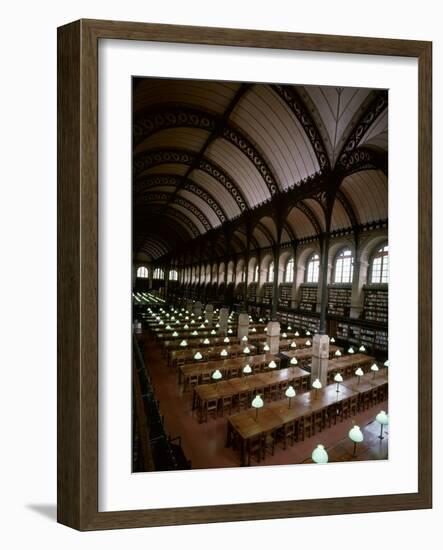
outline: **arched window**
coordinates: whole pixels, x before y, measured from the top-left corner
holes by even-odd
[[[259,276],[259,267],[257,263],[256,265],[253,272],[253,282],[258,282]]]
[[[340,251],[337,255],[335,260],[334,271],[334,283],[352,283],[353,273],[353,258],[351,250],[346,248]]]
[[[158,268],[157,267],[154,271],[153,276],[154,279],[164,279],[164,272],[162,269]]]
[[[273,282],[274,280],[274,263],[275,262],[271,261],[268,268],[267,282]]]
[[[292,256],[288,261],[286,265],[285,276],[285,282],[288,283],[292,283],[294,279],[294,259]]]
[[[244,268],[241,272],[241,281],[240,281],[241,283],[245,282],[245,270]]]
[[[178,279],[178,274],[177,270],[170,270],[169,275],[169,280],[172,281],[177,281]]]
[[[371,283],[377,284],[384,283],[388,283],[389,275],[389,254],[388,245],[386,244],[377,250],[373,257],[371,268]]]
[[[313,253],[308,259],[306,269],[306,283],[318,283],[319,277],[319,273],[320,259],[318,253]]]
[[[146,267],[142,266],[140,266],[137,270],[136,274],[137,278],[148,278],[149,275],[148,270]]]

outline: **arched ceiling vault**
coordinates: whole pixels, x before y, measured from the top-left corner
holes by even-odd
[[[336,198],[332,218],[332,227],[354,226],[387,216],[388,93],[383,90],[375,90],[279,84],[260,84],[143,78],[134,80],[133,110],[133,205],[134,253],[143,252],[156,260],[163,255],[182,254],[185,242],[188,255],[201,254],[206,258],[244,251],[248,234],[251,248],[271,246],[280,234],[285,242],[318,235],[325,230],[324,206],[319,198],[333,187]],[[279,233],[271,220],[278,209],[285,214],[279,215]],[[221,237],[229,226],[230,245]],[[371,190],[375,193],[370,208]],[[246,231],[248,222],[252,230]],[[372,187],[363,191],[365,185]]]

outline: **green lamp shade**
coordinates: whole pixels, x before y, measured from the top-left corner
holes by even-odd
[[[212,379],[216,380],[220,380],[222,377],[222,373],[218,369],[214,371],[212,375]]]
[[[274,360],[271,360],[269,364],[268,363],[268,368],[274,369],[278,366],[277,365]]]
[[[179,336],[178,332],[174,331],[172,334],[173,337],[178,337]]]
[[[206,338],[203,340],[203,344],[208,345],[210,344],[210,342],[208,338]]]
[[[252,369],[251,369],[250,365],[246,365],[243,369],[243,372],[244,374],[248,374],[252,373]]]
[[[293,387],[293,386],[289,385],[285,392],[285,396],[289,398],[295,397],[296,393],[296,392]]]
[[[232,334],[233,332],[231,328],[229,328],[227,332],[229,333],[227,334]]]
[[[370,368],[371,371],[375,372],[379,371],[379,368],[377,364],[375,363],[373,363]]]
[[[182,340],[180,343],[181,348],[182,347],[186,347],[187,346],[187,342],[186,340]]]
[[[309,340],[308,339],[305,343],[305,345],[309,347],[310,345],[311,347],[311,341]]]
[[[355,443],[360,443],[362,442],[364,438],[359,426],[355,425],[349,432],[348,435],[349,439]]]
[[[295,334],[296,337],[299,337],[300,335],[298,331],[296,331]]]
[[[322,388],[322,385],[319,379],[317,377],[312,384],[312,387],[317,390]]]
[[[250,354],[250,350],[248,346],[247,346],[243,349],[243,353],[246,354]]]
[[[210,334],[213,335],[217,334],[215,333],[217,332],[213,329],[214,330],[211,330]]]
[[[291,341],[290,347],[292,348],[296,348],[297,346],[296,342],[294,340],[292,343]]]
[[[356,376],[360,376],[359,377],[364,375],[364,372],[363,371],[360,367],[356,369],[355,374]]]
[[[298,363],[297,359],[294,356],[292,359],[291,357],[290,364],[293,365],[297,365]]]
[[[251,332],[256,333],[256,329],[254,326],[251,330]]]
[[[286,339],[287,337],[287,333],[285,332],[282,333],[282,338]]]
[[[223,343],[229,343],[230,341],[229,337],[225,337],[223,341],[225,342]]]
[[[258,408],[262,408],[264,405],[263,399],[259,396],[261,395],[256,395],[252,401],[251,404],[252,407],[258,409]]]
[[[194,359],[197,360],[201,360],[202,358],[202,354],[198,351],[197,351],[194,356]]]
[[[224,349],[220,352],[220,356],[222,357],[226,357],[228,354],[227,350],[225,349]]]
[[[190,334],[193,336],[197,336],[198,334],[199,333],[195,330]]]
[[[312,453],[311,457],[312,457],[313,462],[317,463],[318,464],[324,464],[328,463],[328,455],[323,445],[319,444],[317,446]]]
[[[366,352],[366,349],[364,345],[361,345],[359,349],[359,352],[363,352],[362,353]]]
[[[269,351],[270,349],[269,345],[266,343],[263,348],[265,352],[266,351]]]
[[[376,416],[376,421],[383,425],[383,426],[388,425],[389,421],[389,418],[385,411],[380,411]]]
[[[247,336],[243,336],[241,340],[242,342],[246,342],[248,341],[248,337]]]
[[[311,334],[309,330],[307,331],[306,332],[307,337],[308,336],[312,335]]]
[[[339,383],[343,382],[343,378],[341,374],[339,373],[337,373],[334,377],[334,381],[338,383]]]
[[[333,354],[337,357],[340,357],[342,355],[340,351],[341,350],[336,350],[335,354]]]

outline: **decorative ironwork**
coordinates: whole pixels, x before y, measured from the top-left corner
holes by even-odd
[[[211,225],[207,218],[199,208],[183,197],[177,196],[173,199],[175,203],[190,211],[202,224],[204,228],[208,231],[212,229]],[[143,199],[141,202],[147,203],[156,202],[163,202],[167,203],[172,195],[164,192],[148,192],[143,195]]]
[[[327,170],[330,166],[329,159],[321,136],[318,131],[317,127],[303,101],[293,87],[280,84],[274,84],[270,86],[273,89],[292,111],[302,126],[306,134],[310,141],[315,153],[321,170]]]
[[[342,168],[346,168],[351,154],[358,146],[361,140],[369,128],[383,111],[385,110],[388,105],[388,92],[382,89],[376,96],[360,120],[343,147],[338,159],[337,165],[341,166]]]
[[[317,234],[323,233],[322,232],[321,226],[314,213],[305,203],[301,202],[299,202],[296,206],[299,210],[303,212],[308,218],[313,226]]]
[[[143,140],[159,131],[176,127],[190,127],[205,130],[211,133],[215,130],[222,119],[213,114],[184,106],[177,108],[165,106],[162,111],[157,110],[151,113],[146,113],[134,121],[134,145],[140,144]],[[251,161],[262,177],[271,195],[278,193],[278,186],[273,174],[263,156],[254,145],[242,131],[226,121],[223,121],[223,129],[220,135],[240,150]]]
[[[378,154],[374,151],[368,148],[362,147],[357,147],[348,157],[345,170],[347,175],[350,175],[359,171],[368,170],[375,170],[380,169],[387,175],[387,155]]]
[[[135,187],[135,194],[142,196],[146,191],[153,187],[160,186],[165,187],[172,187],[177,188],[182,181],[180,176],[168,175],[154,175],[136,183]],[[189,191],[200,197],[214,211],[221,223],[225,222],[227,219],[227,215],[213,196],[197,184],[190,180],[186,180],[183,186],[183,190]]]
[[[186,151],[179,149],[165,149],[152,151],[148,153],[141,153],[136,156],[134,160],[134,176],[139,175],[146,170],[155,166],[169,163],[191,165],[196,157],[196,153]],[[219,166],[211,160],[204,158],[198,163],[198,168],[217,180],[231,195],[242,212],[248,210],[248,205],[243,195],[230,176]]]

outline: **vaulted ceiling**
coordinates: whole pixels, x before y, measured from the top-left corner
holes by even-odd
[[[133,79],[133,197],[134,201],[133,230],[134,255],[153,261],[174,250],[179,250],[192,240],[243,216],[279,196],[288,197],[303,185],[309,192],[287,211],[282,240],[300,239],[315,235],[325,229],[325,212],[314,192],[314,182],[340,168],[342,179],[332,215],[331,230],[387,219],[387,169],[388,125],[387,91],[365,89],[160,79]],[[251,237],[253,246],[268,246],[277,238],[274,220],[267,216],[255,222]],[[240,229],[233,233],[231,246],[236,250],[246,247],[246,234]],[[314,193],[309,198],[310,181]]]

